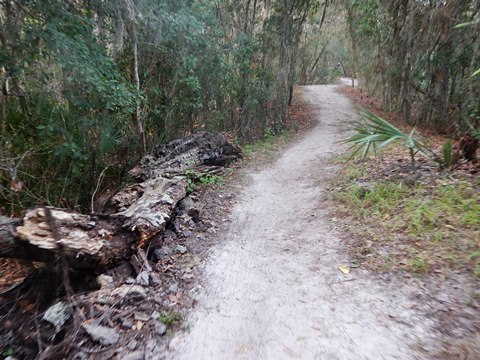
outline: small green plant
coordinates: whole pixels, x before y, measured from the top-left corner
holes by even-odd
[[[187,170],[183,173],[187,180],[187,193],[191,193],[195,191],[197,184],[212,185],[221,185],[223,182],[223,177],[218,175],[212,174],[207,174],[200,176],[193,170]]]
[[[223,177],[213,174],[207,174],[203,176],[202,175],[199,179],[199,182],[202,184],[213,185],[221,185],[223,182]]]
[[[265,139],[270,139],[274,137],[275,135],[274,129],[268,126],[267,126],[264,131],[264,135]]]
[[[194,171],[187,169],[186,171],[185,169],[184,176],[186,177],[187,181],[187,193],[191,193],[194,192],[196,186],[195,183],[196,174]]]
[[[409,233],[412,235],[419,235],[427,233],[432,231],[435,227],[437,214],[436,210],[434,206],[434,202],[430,200],[423,200],[411,199],[408,203],[405,209],[406,216],[409,218],[408,225]]]
[[[442,163],[439,158],[432,150],[428,149],[424,143],[420,139],[414,128],[410,133],[404,133],[386,120],[368,111],[364,111],[360,114],[363,120],[355,121],[353,127],[354,134],[346,139],[340,141],[341,143],[350,144],[353,151],[350,159],[360,153],[363,158],[366,158],[371,150],[376,155],[380,149],[392,143],[396,142],[407,148],[410,153],[410,159],[413,166],[415,165],[415,156],[420,152],[430,159],[440,164]]]
[[[13,356],[15,353],[15,349],[11,348],[9,348],[5,350],[1,353],[1,355],[6,357]]]
[[[337,195],[339,199],[344,201],[350,205],[355,213],[360,216],[368,214],[376,214],[382,216],[389,214],[391,210],[395,208],[401,200],[408,195],[409,189],[401,184],[399,184],[392,182],[386,182],[377,184],[371,188],[366,189],[362,186],[356,184],[351,186],[345,191]]]
[[[177,323],[181,321],[182,317],[180,313],[176,312],[169,313],[165,312],[162,312],[160,315],[159,320],[166,325],[169,326],[175,325]]]
[[[189,194],[193,192],[194,192],[196,186],[194,181],[192,179],[188,178],[187,179],[187,193],[189,193]]]
[[[362,176],[365,172],[365,168],[361,166],[357,167],[353,167],[347,170],[347,171],[344,176],[346,180],[353,180],[357,179]]]
[[[413,268],[415,272],[420,273],[426,273],[430,270],[430,266],[427,262],[424,257],[420,256],[416,256],[415,258],[410,261],[410,264]]]
[[[446,168],[450,168],[453,164],[453,149],[452,142],[450,141],[448,141],[444,144],[443,149],[443,167]]]

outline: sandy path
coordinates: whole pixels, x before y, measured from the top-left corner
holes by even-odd
[[[376,282],[360,269],[353,269],[351,275],[345,276],[338,269],[339,265],[348,263],[346,252],[323,205],[325,183],[337,169],[326,161],[341,150],[334,142],[340,138],[339,125],[355,114],[349,100],[335,91],[335,86],[303,87],[304,97],[318,109],[318,125],[301,140],[292,146],[270,168],[251,174],[251,181],[241,194],[232,214],[232,223],[224,241],[213,252],[205,267],[205,287],[199,296],[198,303],[189,320],[192,329],[172,340],[170,358],[176,360],[214,360],[247,359],[270,360],[293,359],[416,359],[412,347],[423,333],[424,321],[415,318],[413,312],[407,309],[408,300],[401,289]]]

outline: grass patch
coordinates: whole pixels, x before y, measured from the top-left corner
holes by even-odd
[[[333,188],[333,197],[336,203],[338,215],[346,220],[347,227],[356,234],[357,241],[352,248],[358,259],[373,269],[382,271],[396,267],[401,267],[415,273],[423,274],[435,271],[445,273],[452,270],[472,273],[480,277],[480,194],[478,182],[441,177],[432,182],[407,185],[400,180],[391,180],[379,179],[364,181],[366,171],[363,165],[348,164],[336,179]]]
[[[243,154],[247,157],[251,157],[257,154],[261,154],[268,157],[271,152],[288,141],[292,135],[292,131],[285,131],[277,135],[270,135],[265,137],[265,138],[243,146]]]
[[[162,312],[159,319],[161,322],[168,326],[172,326],[178,323],[182,320],[182,317],[180,313],[174,312],[170,313]]]

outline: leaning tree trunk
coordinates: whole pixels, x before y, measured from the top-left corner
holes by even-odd
[[[184,175],[186,170],[205,172],[217,171],[225,164],[241,157],[241,149],[234,145],[221,135],[200,132],[155,148],[153,152],[143,158],[139,165],[132,169],[129,173],[137,182],[116,194],[110,201],[108,214],[82,214],[69,210],[41,206],[28,210],[22,219],[0,219],[0,257],[14,257],[46,262],[54,262],[61,256],[72,268],[92,268],[113,266],[121,261],[130,257],[138,248],[146,246],[152,238],[162,232],[175,210],[177,203],[186,196],[187,181]]]

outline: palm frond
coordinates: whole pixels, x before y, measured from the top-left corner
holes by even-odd
[[[403,132],[388,121],[368,111],[364,111],[360,113],[362,119],[354,122],[352,128],[353,134],[339,143],[351,144],[350,150],[353,150],[350,159],[360,153],[362,158],[366,158],[372,149],[375,154],[379,150],[394,142],[398,142],[405,147],[408,148],[413,156],[419,152],[436,162],[439,157],[423,143],[413,128],[408,134]],[[412,162],[415,160],[412,158]]]
[[[461,28],[469,26],[474,25],[480,22],[479,20],[473,20],[475,21],[465,22],[455,25],[457,26],[454,26],[454,30],[455,29]]]

